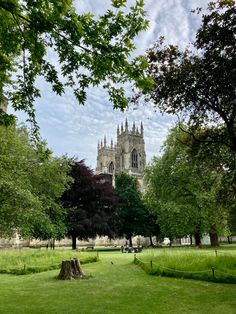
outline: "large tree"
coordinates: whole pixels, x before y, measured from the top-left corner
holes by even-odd
[[[54,158],[43,142],[38,142],[36,145],[30,141],[28,133],[25,128],[20,128],[0,126],[0,236],[11,237],[17,231],[20,235],[25,237],[46,238],[58,238],[62,237],[65,230],[62,217],[63,209],[60,205],[59,200],[61,195],[67,187],[71,179],[67,176],[68,168],[68,162],[63,158]]]
[[[196,244],[200,244],[201,233],[209,233],[211,238],[211,244],[214,246],[218,244],[217,233],[223,231],[227,226],[227,222],[228,214],[227,205],[219,201],[219,194],[221,190],[222,180],[222,171],[218,171],[213,167],[209,167],[208,163],[201,163],[197,157],[192,154],[191,146],[186,146],[186,142],[192,140],[190,136],[177,129],[173,129],[170,133],[165,143],[162,157],[154,159],[151,165],[147,168],[145,177],[147,181],[147,190],[146,194],[147,204],[156,214],[163,236],[174,237],[182,237],[188,235],[194,235]]]
[[[122,173],[116,177],[115,194],[119,197],[120,205],[116,209],[114,217],[114,230],[119,237],[125,236],[129,240],[129,244],[132,248],[132,237],[136,235],[141,235],[148,236],[155,235],[156,230],[154,227],[155,223],[146,208],[142,199],[141,192],[138,190],[137,179],[125,173]]]
[[[150,49],[146,52],[146,59],[148,63],[148,68],[147,75],[153,78],[153,88],[151,92],[146,94],[147,100],[151,100],[162,112],[178,115],[180,119],[185,120],[189,127],[188,130],[195,139],[207,143],[216,143],[229,147],[232,151],[236,152],[236,19],[236,8],[234,0],[217,0],[219,1],[209,3],[207,12],[202,15],[202,23],[197,32],[195,42],[183,51],[174,45],[165,46],[163,37]],[[205,134],[201,131],[201,137],[196,136],[199,129],[206,130]],[[203,12],[199,8],[198,13]]]
[[[134,48],[133,40],[138,33],[147,28],[147,23],[143,9],[144,4],[143,0],[135,1],[128,9],[127,0],[111,0],[111,5],[103,15],[96,17],[89,13],[79,13],[79,1],[65,0],[61,1],[53,0],[24,0],[20,1],[14,0],[0,0],[0,102],[3,98],[5,93],[16,110],[23,110],[27,112],[31,121],[35,122],[35,111],[33,103],[36,97],[40,97],[40,91],[37,86],[36,79],[42,77],[51,84],[53,91],[61,96],[64,92],[66,87],[72,88],[78,101],[83,104],[86,99],[86,91],[88,87],[101,84],[108,92],[110,99],[114,103],[114,107],[124,109],[127,105],[123,83],[134,79],[141,86],[145,80],[143,75],[144,61],[142,57],[130,60],[130,55]]]
[[[74,180],[69,189],[63,194],[62,199],[63,205],[67,212],[65,220],[67,227],[67,234],[72,240],[72,249],[76,249],[76,239],[86,240],[89,238],[94,238],[97,236],[107,235],[112,236],[112,231],[110,222],[113,212],[113,206],[115,205],[116,201],[111,184],[107,182],[103,182],[98,176],[94,175],[91,169],[85,165],[83,160],[79,161],[73,160],[71,164],[70,174]]]

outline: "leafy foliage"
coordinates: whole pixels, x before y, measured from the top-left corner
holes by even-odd
[[[30,142],[27,131],[23,128],[17,129],[13,126],[9,127],[0,126],[0,232],[1,236],[11,236],[17,230],[21,236],[33,236],[37,238],[60,238],[66,230],[61,221],[62,209],[58,202],[60,196],[67,186],[71,179],[67,175],[68,164],[66,160],[62,158],[53,158],[50,151],[46,148],[45,143],[41,142],[36,145]]]
[[[130,240],[130,244],[132,247],[132,236],[139,235],[150,236],[155,234],[156,229],[154,228],[155,224],[151,216],[144,205],[141,194],[138,189],[137,184],[136,178],[133,177],[125,173],[122,173],[116,177],[115,193],[119,198],[120,202],[120,206],[117,207],[114,219],[115,227],[115,231],[118,236],[124,236]]]
[[[3,98],[3,94],[7,92],[15,110],[23,110],[28,113],[30,121],[36,125],[35,118],[34,99],[40,96],[40,91],[37,86],[36,79],[42,77],[51,84],[53,92],[61,96],[67,87],[72,88],[75,96],[80,103],[84,104],[86,100],[86,90],[91,86],[96,86],[100,84],[108,91],[109,96],[115,107],[123,109],[127,106],[127,101],[122,83],[132,80],[139,81],[139,85],[145,85],[145,78],[143,70],[146,63],[144,58],[140,57],[130,61],[130,54],[134,49],[133,39],[141,31],[147,28],[147,23],[143,9],[144,4],[143,0],[134,2],[126,14],[123,7],[127,7],[127,1],[111,1],[111,7],[103,15],[96,18],[90,13],[79,14],[73,6],[72,0],[57,1],[53,0],[46,1],[42,0],[25,0],[21,1],[11,0],[0,0],[0,9],[0,102]],[[16,79],[11,75],[16,71]],[[53,62],[50,57],[53,52],[53,58]]]
[[[111,235],[110,220],[113,213],[113,207],[116,203],[116,199],[113,193],[112,187],[110,183],[101,181],[101,179],[93,174],[92,170],[85,165],[83,160],[79,161],[72,161],[71,166],[70,174],[74,180],[74,181],[68,190],[63,194],[62,199],[63,205],[67,212],[66,221],[68,236],[72,237],[72,248],[76,249],[76,238],[83,239],[93,238],[99,235]]]
[[[148,65],[147,76],[150,76],[154,82],[152,91],[145,93],[146,99],[153,102],[163,112],[173,114],[177,114],[179,118],[188,123],[188,130],[192,135],[194,139],[206,143],[217,143],[228,147],[236,153],[236,105],[235,101],[236,97],[236,64],[235,59],[236,35],[236,24],[235,20],[236,12],[235,0],[218,0],[215,2],[210,2],[208,6],[208,13],[202,15],[202,23],[196,35],[196,39],[192,47],[182,51],[178,47],[173,45],[165,46],[163,38],[147,51],[146,58]],[[201,132],[201,137],[197,136],[199,129]],[[203,12],[199,8],[198,13]],[[208,129],[205,134],[202,131]]]
[[[147,181],[148,190],[145,197],[147,205],[157,216],[157,220],[163,235],[171,238],[206,233],[215,234],[219,231],[223,231],[227,225],[227,215],[228,213],[226,204],[219,202],[219,194],[221,190],[222,177],[222,173],[210,168],[207,163],[201,163],[199,159],[192,154],[191,146],[186,146],[187,136],[191,141],[192,137],[184,133],[179,129],[173,129],[166,140],[164,147],[164,153],[162,157],[154,159],[151,165],[147,168],[145,177]]]

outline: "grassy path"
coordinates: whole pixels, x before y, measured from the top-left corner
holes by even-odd
[[[98,313],[101,314],[159,314],[163,313],[176,314],[181,313],[232,314],[236,314],[236,285],[217,284],[198,281],[155,277],[147,275],[139,268],[131,263],[133,258],[132,254],[122,254],[118,252],[112,253],[100,253],[101,262],[89,264],[83,266],[84,270],[94,277],[87,280],[73,281],[58,281],[55,278],[59,271],[51,271],[38,274],[24,276],[0,275],[0,314],[20,314],[24,313],[31,314],[37,313],[44,314],[71,314],[69,313],[82,314]]]

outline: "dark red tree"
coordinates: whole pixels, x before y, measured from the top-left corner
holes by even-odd
[[[110,221],[116,201],[116,197],[114,195],[112,186],[107,182],[102,181],[99,177],[95,175],[91,169],[85,165],[84,160],[79,161],[73,161],[71,165],[71,171],[70,173],[74,180],[69,190],[65,192],[62,198],[63,204],[67,211],[66,222],[68,234],[72,239],[72,249],[76,249],[76,239],[84,239],[93,238],[97,236],[107,235],[111,236],[112,233]]]

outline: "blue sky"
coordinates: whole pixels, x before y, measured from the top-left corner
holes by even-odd
[[[39,79],[38,83],[42,93],[42,97],[36,102],[36,115],[41,131],[42,138],[46,140],[49,146],[57,156],[68,154],[68,156],[76,156],[80,159],[85,159],[87,165],[95,169],[96,165],[97,141],[102,140],[105,134],[109,143],[112,137],[115,142],[117,125],[125,121],[126,116],[131,126],[134,120],[138,126],[142,120],[144,127],[144,133],[147,159],[148,163],[154,155],[160,154],[160,149],[167,135],[168,131],[174,124],[175,118],[168,115],[163,116],[159,113],[155,111],[151,105],[142,105],[137,108],[130,107],[123,113],[118,110],[113,110],[112,103],[110,103],[106,94],[101,88],[93,88],[89,91],[86,106],[80,106],[76,101],[73,95],[69,92],[61,97],[57,96],[51,92],[51,87]],[[150,26],[148,30],[139,35],[135,42],[137,48],[135,54],[141,54],[157,40],[162,34],[165,38],[167,43],[171,43],[176,44],[183,48],[189,43],[194,40],[195,33],[200,24],[200,17],[189,12],[196,7],[205,7],[209,1],[203,0],[144,0],[148,18],[150,22]],[[109,7],[110,0],[75,0],[74,3],[79,13],[91,12],[96,15],[101,14]],[[16,112],[19,122],[24,122],[25,118],[24,114]],[[129,0],[131,4],[135,1]],[[10,108],[9,112],[13,112]]]

